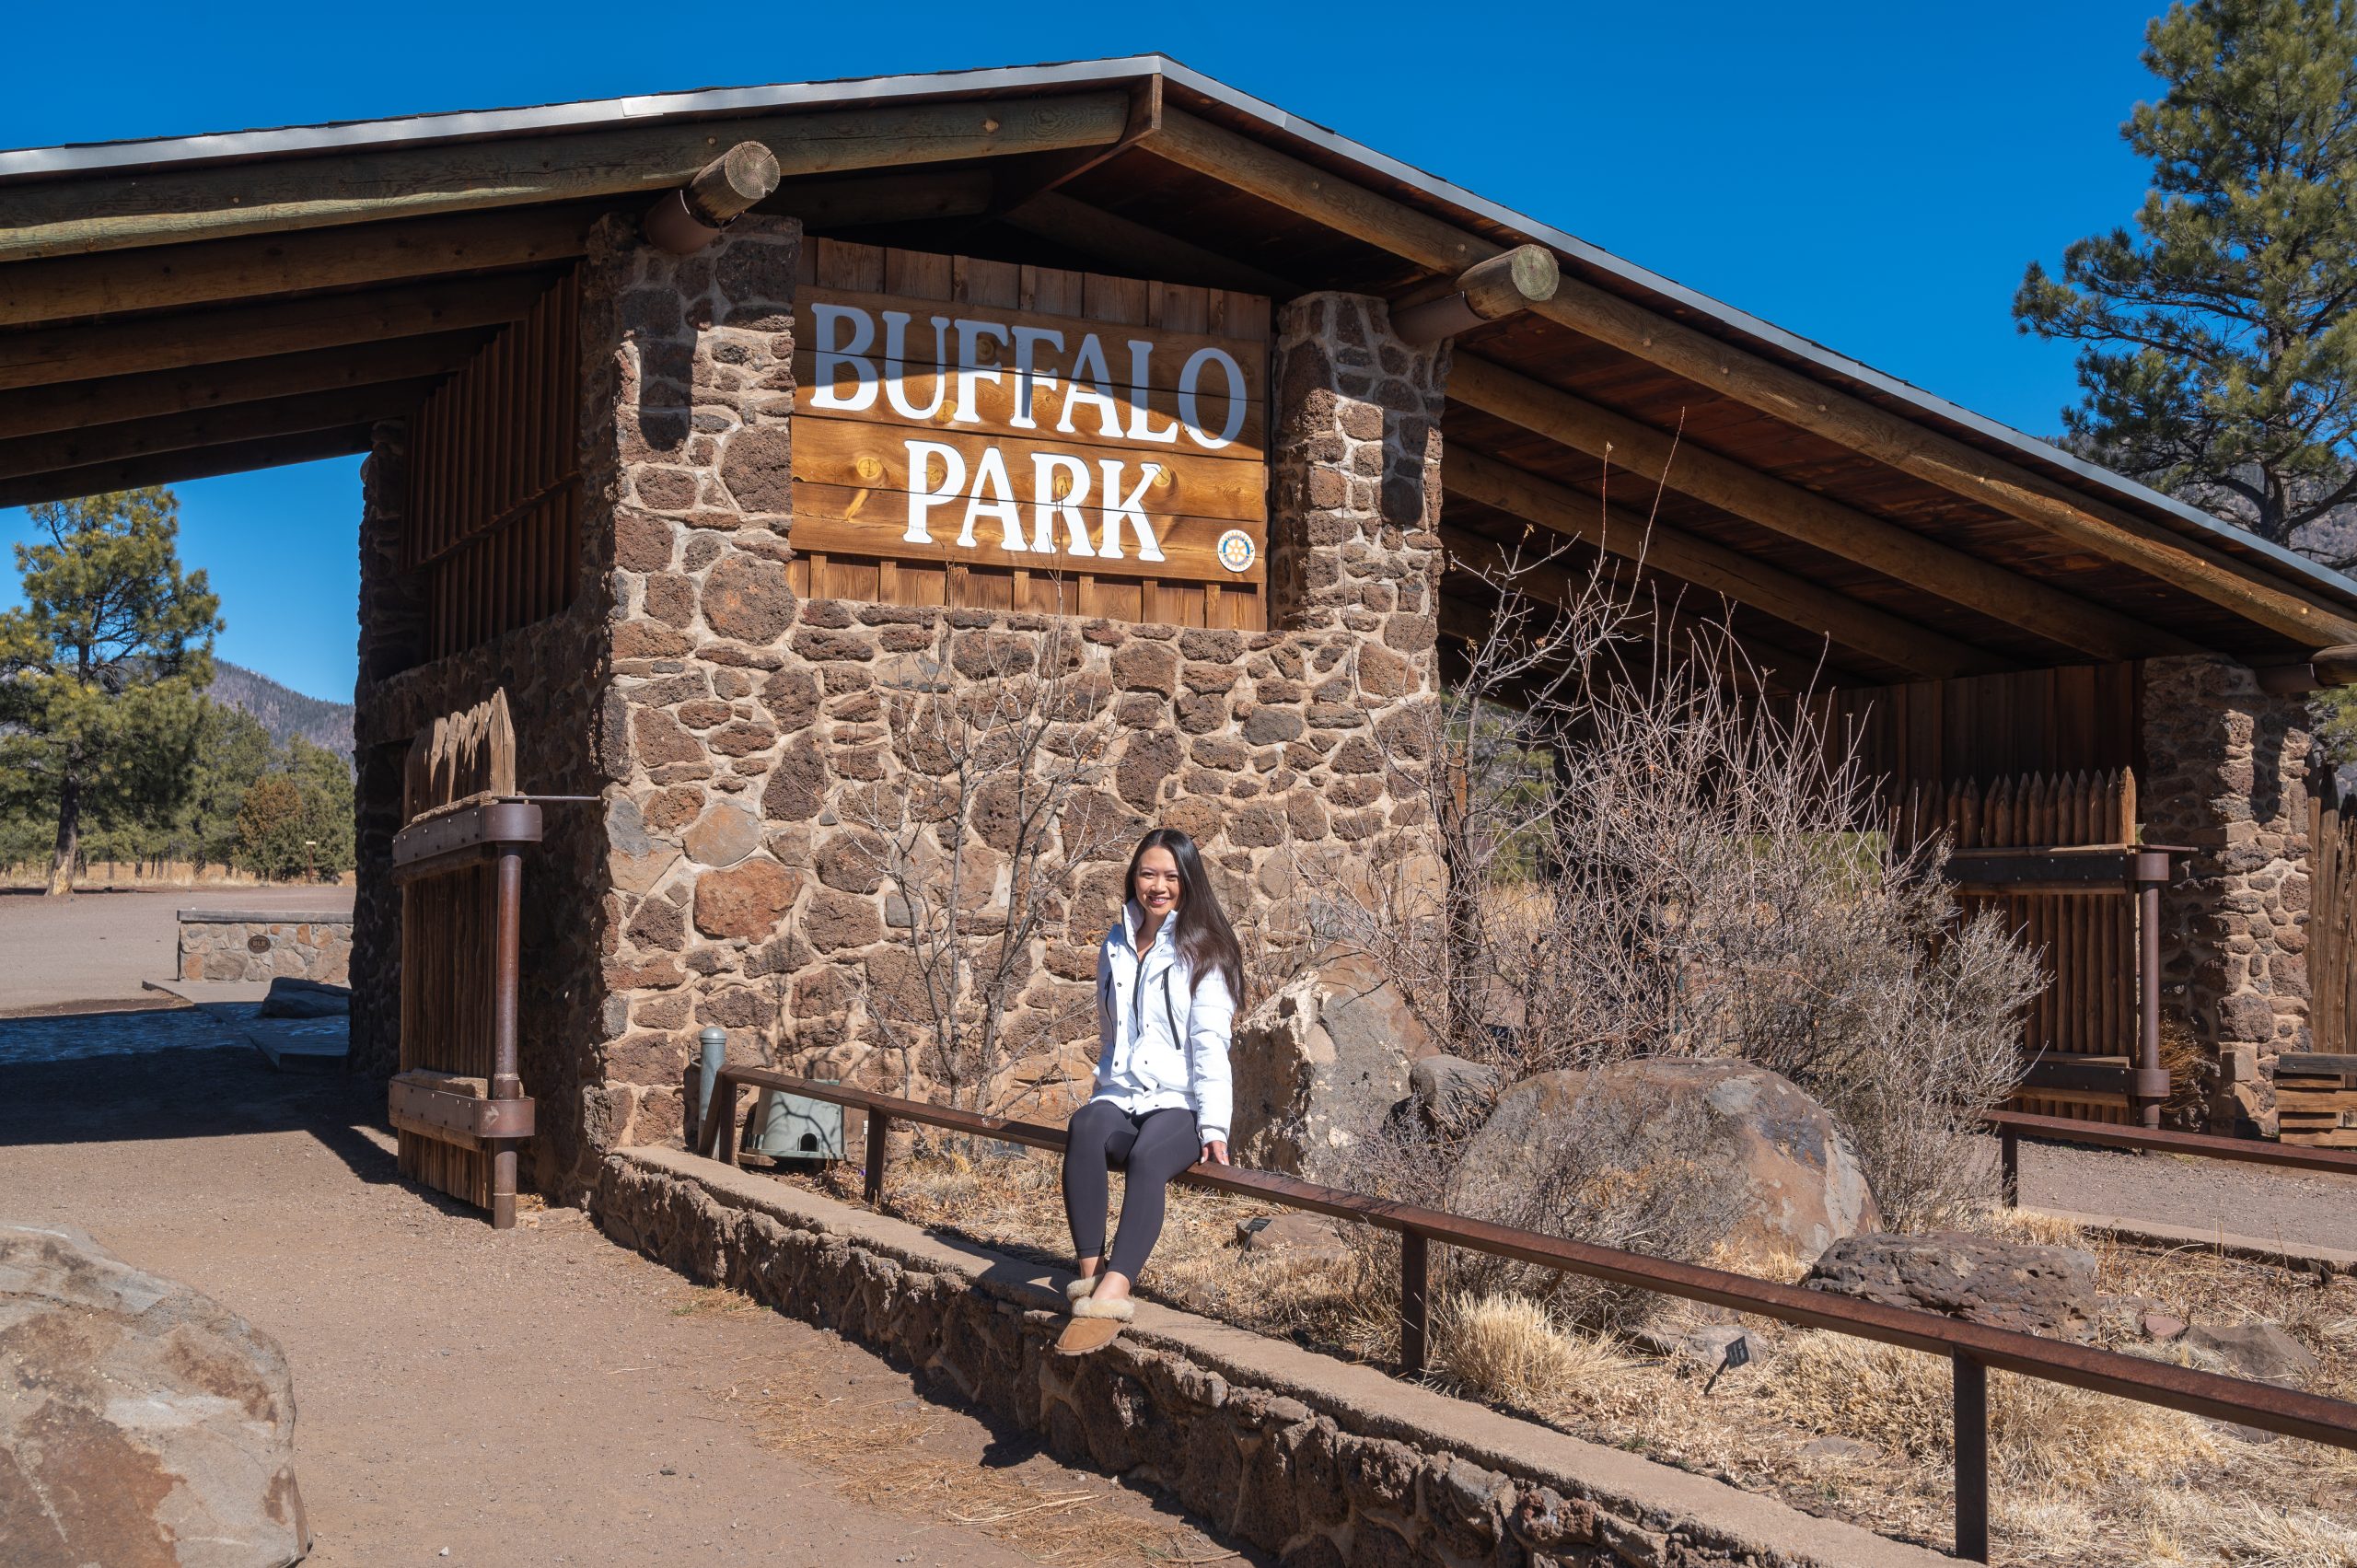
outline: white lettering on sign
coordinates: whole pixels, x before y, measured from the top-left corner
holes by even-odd
[[[1125,563],[1129,575],[1217,581],[1241,569],[1222,563],[1215,542],[1242,525],[1256,549],[1265,514],[1263,344],[1255,339],[1123,326],[1086,319],[877,296],[806,297],[796,406],[821,418],[795,436],[795,476],[810,486],[809,536],[857,556],[857,530],[883,524],[897,545]]]

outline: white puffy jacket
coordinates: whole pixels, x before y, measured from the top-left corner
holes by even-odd
[[[1197,978],[1174,944],[1175,919],[1166,918],[1145,954],[1138,954],[1134,935],[1143,914],[1132,901],[1100,946],[1097,979],[1100,1044],[1093,1098],[1113,1101],[1133,1115],[1159,1109],[1184,1107],[1193,1110],[1202,1139],[1226,1141],[1231,1122],[1232,1095],[1228,1049],[1237,1004],[1217,968]]]

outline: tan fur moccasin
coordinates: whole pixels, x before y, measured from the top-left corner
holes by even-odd
[[[1132,1320],[1134,1305],[1131,1297],[1099,1298],[1093,1296],[1084,1296],[1073,1301],[1072,1316],[1082,1318],[1103,1318],[1125,1323]]]

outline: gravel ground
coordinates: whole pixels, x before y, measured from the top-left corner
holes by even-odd
[[[36,891],[0,889],[0,1016],[72,1004],[140,997],[143,980],[168,980],[177,970],[176,911],[184,908],[246,909],[350,912],[354,890],[348,887],[316,886],[125,892],[86,890],[64,900],[50,900]]]
[[[290,1358],[297,1403],[297,1474],[323,1564],[879,1564],[1004,1568],[1031,1561],[980,1527],[848,1498],[842,1471],[762,1446],[761,1396],[801,1397],[850,1411],[925,1408],[924,1454],[1058,1495],[1105,1493],[1106,1561],[1187,1527],[1141,1498],[1051,1463],[1021,1440],[919,1401],[907,1377],[862,1350],[776,1314],[714,1303],[674,1274],[604,1240],[576,1211],[540,1212],[505,1235],[397,1182],[379,1090],[334,1077],[274,1074],[250,1048],[188,1047],[52,1064],[6,1060],[9,1037],[49,1020],[0,1021],[0,1206],[11,1219],[77,1225],[130,1262],[192,1283],[277,1338]],[[113,1031],[202,1028],[203,1010],[85,1020]]]
[[[2275,1242],[2357,1251],[2357,1179],[2326,1174],[2297,1174],[2211,1159],[2025,1143],[2021,1146],[2021,1199],[2026,1206],[2082,1215],[2109,1216]]]

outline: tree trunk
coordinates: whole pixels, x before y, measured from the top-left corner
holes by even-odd
[[[78,781],[69,772],[62,782],[59,799],[59,815],[52,858],[46,890],[49,896],[64,896],[72,893],[74,870],[78,853],[80,800]]]

